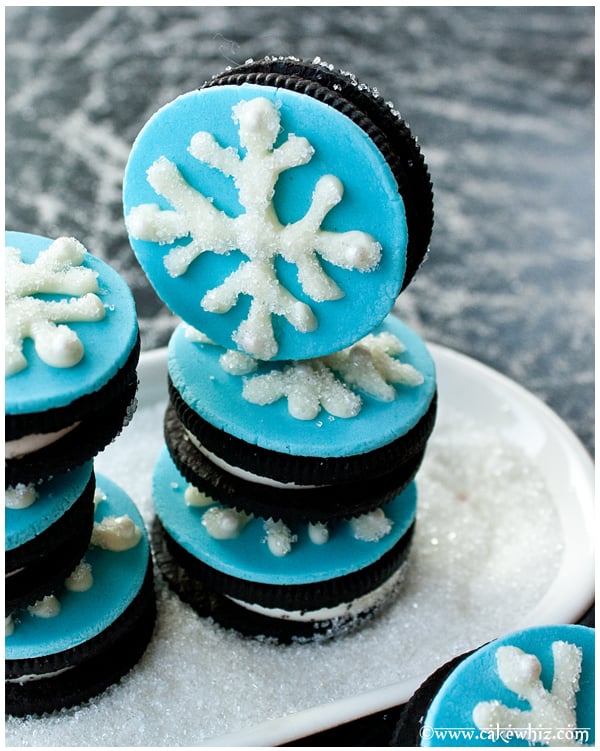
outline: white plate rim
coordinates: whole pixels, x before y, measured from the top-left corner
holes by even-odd
[[[541,463],[563,461],[572,489],[572,496],[576,501],[576,514],[563,503],[559,507],[559,514],[571,542],[577,539],[577,544],[565,545],[565,555],[557,576],[547,593],[519,623],[515,623],[515,629],[552,623],[576,622],[594,602],[594,464],[591,457],[579,439],[563,420],[539,398],[508,377],[471,357],[445,346],[427,342],[436,365],[438,377],[439,399],[442,410],[448,390],[452,388],[451,374],[457,370],[469,380],[495,395],[501,395],[508,403],[521,409],[526,417],[539,425],[549,441],[538,456]],[[424,677],[398,682],[336,701],[306,709],[247,728],[211,738],[201,745],[210,746],[254,746],[271,747],[299,739],[404,703]],[[139,405],[152,403],[163,394],[166,399],[166,347],[142,353],[139,366],[140,390]]]

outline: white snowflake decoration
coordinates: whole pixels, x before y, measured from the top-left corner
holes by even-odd
[[[348,387],[353,386],[381,400],[390,401],[396,397],[396,390],[392,384],[419,385],[424,381],[422,374],[409,364],[400,362],[395,356],[406,350],[400,340],[392,334],[384,332],[376,335],[370,334],[355,345],[326,357],[292,363],[281,370],[274,369],[268,373],[252,377],[245,382],[242,393],[243,397],[252,403],[263,405],[270,404],[284,397],[288,399],[288,409],[291,415],[297,419],[310,420],[315,418],[322,408],[335,417],[348,418],[356,416],[362,408],[362,398]],[[342,379],[335,378],[338,372]]]
[[[381,258],[381,245],[372,237],[363,231],[331,232],[320,228],[327,213],[342,200],[343,185],[335,175],[323,175],[316,184],[309,209],[299,221],[285,225],[280,223],[273,205],[275,185],[281,172],[309,162],[315,151],[307,139],[292,134],[278,147],[273,146],[281,129],[279,110],[270,100],[261,97],[238,103],[232,111],[234,121],[239,127],[239,142],[246,152],[242,158],[234,148],[220,146],[209,132],[198,132],[192,138],[188,151],[198,160],[233,178],[244,212],[234,218],[215,208],[212,201],[188,184],[177,167],[164,156],[156,160],[147,171],[148,182],[155,191],[169,202],[174,210],[163,210],[156,204],[145,204],[132,208],[126,218],[127,229],[134,238],[165,244],[191,236],[190,244],[174,246],[164,258],[165,267],[172,278],[184,274],[195,259],[205,252],[223,254],[238,249],[248,258],[217,287],[206,292],[200,303],[205,311],[224,314],[235,306],[240,295],[248,295],[251,299],[249,314],[233,334],[233,339],[244,352],[263,360],[270,360],[279,351],[272,324],[272,315],[283,316],[298,332],[307,333],[317,328],[317,320],[310,306],[294,297],[279,281],[274,261],[278,255],[297,267],[298,279],[306,295],[316,302],[339,299],[344,293],[322,268],[317,255],[338,267],[365,272],[375,269]]]
[[[540,680],[541,664],[535,655],[526,653],[514,646],[504,646],[497,649],[496,656],[498,675],[505,686],[521,698],[528,701],[531,708],[527,711],[509,707],[497,700],[477,703],[473,711],[473,719],[478,729],[501,728],[526,728],[552,730],[577,729],[576,706],[576,695],[579,689],[582,659],[581,650],[575,645],[562,641],[557,641],[552,644],[554,672],[551,690],[546,690]],[[551,731],[546,745],[579,745],[574,740],[570,741]]]
[[[77,364],[83,356],[83,346],[76,333],[64,324],[68,322],[98,321],[104,318],[106,311],[99,297],[94,293],[98,292],[97,275],[93,270],[82,266],[86,252],[84,246],[73,238],[62,237],[56,240],[31,263],[22,262],[19,249],[11,247],[5,248],[5,375],[11,375],[24,369],[28,364],[23,352],[23,343],[26,338],[33,339],[36,352],[45,364],[61,368],[70,367]],[[36,296],[41,294],[58,294],[72,297],[59,300],[48,300]]]

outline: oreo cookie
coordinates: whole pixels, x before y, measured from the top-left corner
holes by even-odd
[[[80,565],[61,590],[26,609],[14,612],[7,621],[5,644],[5,690],[6,712],[14,716],[37,715],[81,704],[100,693],[127,673],[140,659],[152,636],[156,614],[156,605],[150,549],[142,518],[131,500],[119,487],[103,476],[98,476],[94,529],[90,544]]]
[[[340,70],[318,58],[310,60],[279,56],[269,56],[259,60],[252,60],[213,76],[204,86],[240,85],[247,83],[286,89],[308,95],[326,103],[351,119],[376,143],[392,170],[405,206],[408,235],[406,269],[400,290],[407,287],[427,255],[434,221],[433,190],[427,166],[417,140],[412,134],[409,126],[390,102],[385,100],[377,90],[361,81],[352,73]]]
[[[64,581],[79,563],[88,546],[93,526],[95,479],[91,462],[36,486],[19,486],[6,490],[5,531],[5,609],[7,613],[26,606],[62,587]]]
[[[139,332],[133,295],[121,277],[105,263],[89,254],[77,239],[64,237],[55,240],[17,232],[7,232],[5,236],[7,267],[6,279],[5,400],[5,486],[39,482],[89,461],[116,437],[133,413],[138,382],[136,371],[140,348]]]
[[[174,313],[221,345],[263,360],[306,359],[331,354],[355,343],[382,322],[426,255],[433,220],[431,182],[417,143],[398,114],[371,91],[319,65],[265,61],[219,75],[198,90],[184,94],[155,112],[133,143],[124,178],[124,214],[132,248],[158,295]]]
[[[434,364],[423,341],[396,317],[390,317],[366,339],[334,358],[279,364],[249,362],[251,372],[238,376],[240,361],[213,344],[200,339],[183,324],[175,331],[167,348],[171,407],[166,414],[165,440],[179,469],[193,483],[221,501],[264,516],[323,520],[362,513],[393,498],[412,480],[419,466],[435,420],[437,395]]]
[[[399,496],[378,511],[348,520],[337,520],[329,525],[300,523],[292,526],[233,510],[215,502],[186,482],[164,448],[154,469],[153,494],[156,513],[152,536],[158,566],[172,589],[201,615],[248,636],[272,639],[281,643],[325,639],[348,632],[383,608],[400,589],[414,529],[416,509],[416,488],[413,483]]]
[[[595,745],[595,630],[585,626],[569,624],[553,624],[531,627],[510,633],[467,653],[455,657],[439,668],[419,687],[404,708],[390,745],[402,747],[423,746],[463,747],[552,746]]]

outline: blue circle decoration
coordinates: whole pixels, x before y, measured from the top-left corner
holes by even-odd
[[[158,295],[175,314],[226,348],[239,349],[262,359],[306,359],[342,349],[365,335],[389,313],[400,290],[406,267],[407,226],[403,201],[390,168],[372,140],[348,117],[308,95],[266,86],[245,84],[210,88],[186,93],[160,109],[144,126],[133,145],[125,173],[123,193],[125,219],[132,248]],[[249,262],[232,227],[240,227],[249,206],[231,173],[252,151],[242,136],[240,123],[232,117],[239,103],[267,102],[280,119],[281,130],[263,162],[279,148],[282,154],[299,139],[307,139],[314,152],[300,164],[282,169],[278,174],[266,213],[274,212],[278,226],[287,229],[308,215],[316,185],[326,176],[333,176],[344,188],[338,203],[325,211],[320,226],[339,244],[344,233],[361,232],[380,245],[380,259],[372,270],[345,269],[315,251],[313,258],[343,294],[337,299],[317,299],[299,283],[297,264],[276,250],[271,259],[278,285],[313,312],[315,328],[304,333],[283,314],[270,315],[277,350],[266,358],[240,344],[236,333],[249,315],[254,301],[262,302],[266,292],[239,287],[235,301],[225,313],[207,309],[204,296]],[[179,275],[168,269],[170,256],[176,247],[191,246],[197,241],[202,250]],[[220,247],[209,224],[202,219],[203,210],[218,217],[234,237]],[[157,164],[163,164],[168,161],[170,178],[159,186],[151,176]],[[193,139],[199,133],[211,135],[202,137],[202,158],[194,157]],[[266,242],[253,221],[256,243]],[[314,237],[310,232],[307,244],[311,251]],[[140,228],[139,216],[145,215],[145,228]],[[276,233],[276,244],[283,236]]]
[[[138,322],[133,296],[128,286],[116,271],[103,261],[86,252],[82,266],[96,272],[99,290],[96,294],[105,308],[106,314],[102,320],[87,322],[68,322],[68,327],[74,331],[83,344],[84,354],[80,362],[71,367],[61,368],[52,367],[41,360],[35,351],[33,341],[28,338],[24,340],[23,351],[28,364],[23,369],[5,378],[5,413],[13,415],[30,414],[64,406],[85,395],[96,391],[106,384],[125,364],[136,342],[138,335]],[[53,240],[40,236],[11,231],[5,233],[5,247],[17,247],[24,263],[33,264],[40,253],[52,244]],[[44,294],[37,296],[49,300],[66,300],[70,296],[62,294]]]

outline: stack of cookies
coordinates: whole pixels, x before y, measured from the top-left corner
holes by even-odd
[[[119,434],[134,412],[140,344],[135,306],[129,288],[115,271],[92,255],[74,238],[51,239],[18,232],[5,233],[5,326],[5,453],[6,511],[5,515],[6,711],[14,715],[39,714],[82,703],[122,677],[139,658],[150,640],[155,618],[155,601],[149,545],[139,511],[120,488],[94,472],[94,457]]]
[[[426,255],[433,221],[431,182],[420,149],[400,115],[373,90],[320,61],[268,58],[229,70],[160,109],[143,128],[133,146],[124,179],[124,214],[132,248],[159,296],[181,320],[168,347],[169,403],[165,417],[165,446],[154,471],[154,541],[158,563],[170,586],[199,613],[247,635],[285,642],[327,638],[355,627],[390,602],[401,586],[415,525],[417,494],[415,480],[436,415],[435,367],[423,340],[391,312],[399,293],[406,287]]]

